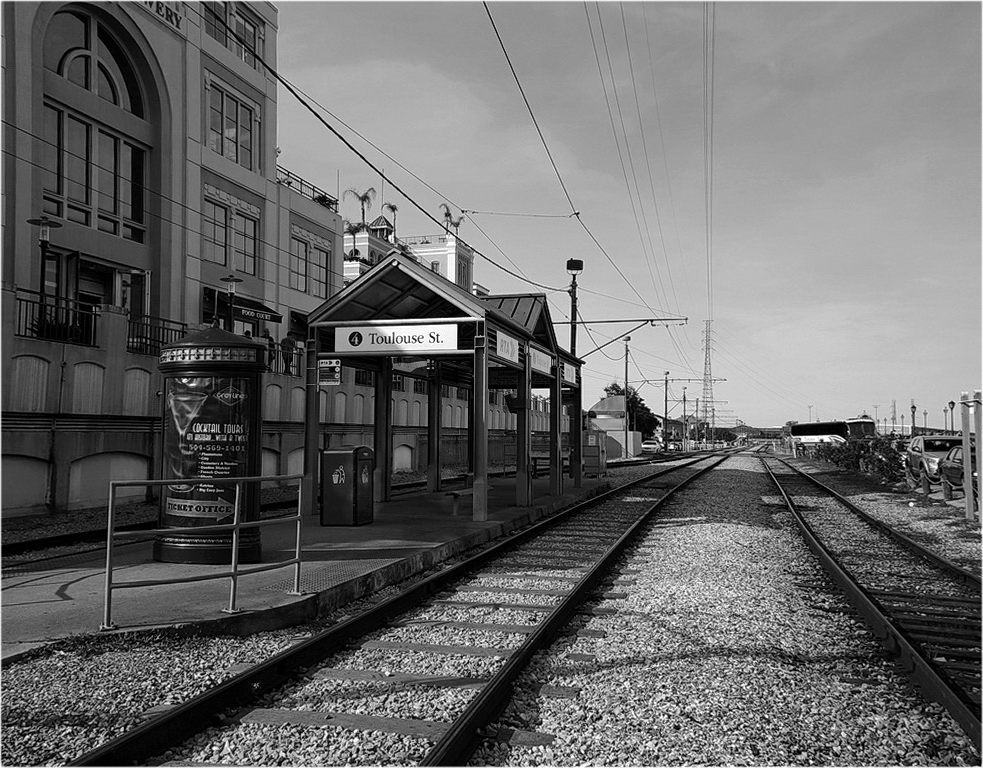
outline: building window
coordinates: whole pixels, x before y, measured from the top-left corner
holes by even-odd
[[[254,110],[238,98],[212,83],[209,87],[209,118],[208,145],[211,150],[250,170],[254,170]]]
[[[312,256],[310,263],[310,293],[314,296],[321,298],[327,298],[327,288],[328,266],[330,262],[330,251],[314,245],[311,250]]]
[[[465,260],[460,258],[457,261],[457,284],[470,292],[471,287],[471,263]]]
[[[413,390],[414,394],[427,394],[428,390],[428,383],[426,380],[418,379],[413,379]]]
[[[233,228],[233,265],[236,270],[252,275],[256,275],[257,247],[257,238],[258,222],[234,212],[232,216]]]
[[[291,241],[290,276],[290,288],[308,293],[313,296],[323,298],[327,296],[328,266],[330,262],[330,250],[295,237]]]
[[[356,368],[355,371],[354,382],[356,385],[369,387],[374,386],[373,372],[368,370]]]
[[[306,292],[307,288],[308,262],[308,242],[296,238],[292,238],[291,245],[291,253],[289,287],[293,289]]]
[[[399,374],[392,374],[392,387],[393,391],[404,392],[405,390],[405,381],[403,376]]]
[[[44,66],[86,91],[94,93],[104,100],[138,117],[144,117],[144,100],[134,68],[121,47],[110,33],[94,19],[74,11],[60,11],[53,16],[46,33],[43,57]]]
[[[146,234],[145,216],[146,150],[129,140],[126,136],[47,102],[43,107],[45,164],[42,174],[45,212],[139,243],[145,242]]]
[[[230,264],[229,249],[232,253],[231,263],[234,269],[252,275],[256,274],[256,265],[258,254],[258,221],[206,199],[203,204],[202,217],[202,259],[222,265]]]
[[[260,31],[261,25],[247,10],[231,3],[221,2],[204,2],[204,24],[206,33],[234,54],[252,68],[257,68],[257,55],[262,56]]]

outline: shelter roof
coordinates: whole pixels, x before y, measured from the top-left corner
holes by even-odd
[[[617,395],[603,398],[590,408],[589,410],[599,415],[609,415],[623,418],[626,410],[624,395]]]
[[[557,350],[558,346],[547,303],[545,294],[498,294],[483,297],[482,301],[508,316],[514,321],[520,325],[538,342],[549,350]]]
[[[492,319],[525,335],[525,328],[510,317],[438,274],[405,257],[396,255],[382,260],[358,279],[311,312],[308,317],[309,324],[333,321],[358,321],[455,318]]]

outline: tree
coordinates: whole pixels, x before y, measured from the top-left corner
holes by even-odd
[[[354,246],[355,237],[358,233],[363,231],[367,228],[365,222],[352,222],[345,219],[343,223],[344,229],[344,234],[353,236],[353,248],[346,256],[349,258],[358,258],[360,254]]]
[[[359,192],[356,188],[347,188],[343,194],[343,198],[347,198],[350,195],[357,199],[361,207],[361,217],[363,226],[367,226],[366,219],[366,209],[371,207],[371,204],[376,194],[376,190],[371,187],[363,192]]]
[[[638,394],[637,390],[629,386],[628,390],[627,405],[629,420],[629,426],[642,434],[643,439],[653,436],[661,425],[661,420],[653,413]],[[624,388],[615,381],[603,389],[608,397],[621,396],[625,394]]]
[[[447,203],[441,203],[440,207],[443,213],[445,232],[449,232],[449,227],[451,224],[452,219],[451,210]]]
[[[384,203],[382,207],[384,210],[388,211],[392,214],[393,218],[392,225],[393,223],[393,239],[394,243],[398,241],[396,234],[396,224],[398,207],[392,203]]]

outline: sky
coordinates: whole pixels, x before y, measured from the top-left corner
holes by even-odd
[[[628,331],[628,381],[655,413],[663,412],[665,372],[671,418],[703,396],[708,320],[715,423],[764,426],[859,415],[910,419],[914,401],[918,424],[942,428],[945,403],[981,386],[981,4],[968,2],[674,3],[474,2],[294,2],[279,2],[278,69],[319,114],[387,177],[387,181],[280,87],[278,126],[279,164],[328,191],[376,189],[369,221],[394,203],[399,237],[439,233],[442,202],[464,219],[458,235],[479,252],[473,279],[494,293],[546,293],[560,346],[568,346],[570,310],[568,259],[581,259],[577,353],[585,359],[583,401],[588,409],[611,383],[625,381],[625,341],[612,341]],[[359,203],[349,195],[340,202],[344,218],[360,220]]]

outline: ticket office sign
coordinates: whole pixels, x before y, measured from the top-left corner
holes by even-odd
[[[413,355],[437,352],[449,352],[458,351],[458,327],[456,323],[440,324],[376,325],[338,327],[334,329],[336,353],[360,354]]]
[[[236,490],[234,484],[182,483],[182,479],[241,477],[248,476],[248,442],[250,438],[250,417],[247,405],[250,381],[244,377],[232,376],[189,376],[165,378],[165,421],[164,434],[165,478],[177,481],[165,486],[164,515],[200,519],[196,524],[230,522],[233,515]]]
[[[529,352],[532,370],[540,372],[551,376],[553,372],[553,365],[554,361],[553,356],[548,353],[530,345]]]

